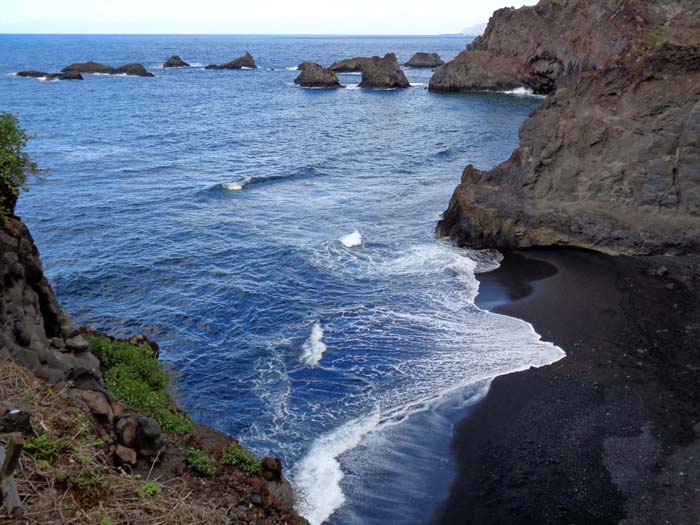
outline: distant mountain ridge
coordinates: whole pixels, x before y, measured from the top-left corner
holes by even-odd
[[[463,28],[459,33],[466,36],[481,36],[485,30],[487,26],[487,22],[485,22]]]

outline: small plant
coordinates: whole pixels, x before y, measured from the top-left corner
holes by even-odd
[[[166,432],[190,432],[193,427],[191,420],[185,415],[179,412],[168,395],[167,390],[169,379],[163,365],[150,351],[148,346],[138,346],[125,342],[113,341],[107,337],[97,336],[89,338],[91,347],[100,359],[106,386],[124,403],[154,418]]]
[[[45,431],[37,437],[27,440],[24,445],[24,449],[39,460],[50,460],[65,452],[70,448],[68,443],[63,439],[50,433],[49,431]]]
[[[105,517],[100,520],[99,525],[113,525],[113,523],[111,519]]]
[[[24,150],[30,137],[19,125],[16,117],[9,113],[0,113],[0,224],[4,223],[8,216],[13,213],[16,201],[20,191],[24,187],[28,174],[36,175],[39,171],[36,164]]]
[[[71,466],[67,469],[61,469],[56,471],[55,478],[56,482],[65,484],[70,489],[72,489],[79,493],[81,497],[96,497],[102,494],[107,488],[106,483],[97,468],[90,466],[85,466],[79,467],[75,466]]]
[[[653,33],[649,36],[650,42],[653,46],[657,46],[659,45],[661,41],[661,37],[657,34],[655,33]]]
[[[253,454],[236,443],[232,443],[224,454],[223,463],[236,466],[245,472],[249,476],[260,473],[261,471],[261,465],[259,460]]]
[[[154,499],[159,499],[162,493],[161,488],[152,482],[146,482],[142,485],[141,485],[137,491],[137,494],[140,499],[145,499],[149,498]]]
[[[193,470],[203,476],[209,477],[214,475],[216,468],[216,460],[204,451],[194,447],[188,447],[186,454],[186,461],[188,466]]]

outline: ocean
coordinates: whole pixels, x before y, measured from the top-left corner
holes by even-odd
[[[159,342],[162,357],[177,374],[177,399],[197,420],[235,436],[258,454],[280,456],[298,497],[298,510],[314,524],[404,524],[429,522],[436,505],[446,497],[452,477],[449,447],[452,427],[487,390],[491,378],[561,358],[562,350],[541,340],[528,323],[479,309],[474,303],[478,290],[477,272],[498,267],[498,252],[457,249],[433,233],[467,162],[486,168],[506,159],[517,145],[517,128],[542,100],[523,93],[432,94],[427,89],[431,70],[406,69],[411,89],[373,92],[357,89],[359,75],[340,75],[349,90],[306,90],[293,84],[298,63],[308,60],[327,65],[338,59],[395,52],[402,63],[417,51],[437,52],[448,61],[466,46],[468,37],[188,36],[0,35],[0,110],[18,114],[23,127],[34,136],[28,151],[46,172],[29,183],[16,211],[30,227],[60,301],[76,321],[123,337],[142,332]],[[114,66],[141,61],[156,78],[89,76],[79,82],[17,78],[13,73],[27,68],[56,72],[69,63],[91,60]],[[206,71],[203,65],[227,61],[248,51],[256,58],[258,70]],[[161,65],[171,54],[180,54],[193,68],[163,70]]]

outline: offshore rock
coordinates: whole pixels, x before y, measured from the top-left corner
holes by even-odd
[[[354,72],[357,73],[362,71],[366,63],[370,62],[372,58],[362,57],[353,57],[355,58],[346,59],[333,63],[328,69],[334,72],[339,73],[350,73]]]
[[[131,63],[119,67],[114,69],[111,74],[117,75],[124,74],[130,76],[150,77],[154,77],[153,73],[148,72],[142,64],[136,63]]]
[[[345,87],[340,84],[337,76],[334,72],[315,63],[309,62],[304,62],[299,67],[301,72],[298,77],[294,80],[294,83],[304,87],[314,88],[339,89]]]
[[[609,62],[600,70],[558,78],[559,89],[520,127],[520,146],[508,160],[490,171],[482,171],[468,165],[437,230],[460,244],[474,247],[519,248],[538,246],[569,246],[593,249],[614,254],[693,253],[700,250],[700,63],[700,46],[680,46],[668,43],[652,48],[644,47]]]
[[[246,52],[246,54],[231,61],[227,63],[221,65],[213,64],[207,65],[205,69],[214,70],[237,69],[248,68],[253,69],[258,68],[254,60],[254,59],[250,53]]]
[[[437,53],[417,52],[403,65],[416,68],[434,68],[440,66],[444,64],[444,62]]]
[[[373,57],[364,63],[362,70],[362,79],[359,85],[360,88],[369,89],[387,89],[404,88],[411,87],[399,65],[394,53],[388,53],[383,58]]]
[[[181,59],[180,55],[173,55],[163,64],[163,68],[170,68],[189,67],[190,65]]]
[[[81,73],[117,75],[124,74],[129,76],[152,77],[155,76],[146,70],[142,64],[136,63],[127,64],[116,68],[91,61],[83,63],[75,63],[65,67],[60,71],[65,75],[73,75]]]

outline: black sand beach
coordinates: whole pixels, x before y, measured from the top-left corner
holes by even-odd
[[[577,523],[656,523],[687,524],[700,522],[700,257],[613,257],[579,250],[533,250],[506,253],[502,266],[494,272],[479,275],[481,290],[477,303],[490,310],[527,320],[543,338],[561,346],[568,356],[552,365],[496,378],[487,397],[455,429],[452,446],[458,473],[449,497],[435,516],[434,522],[447,525],[473,523]]]

